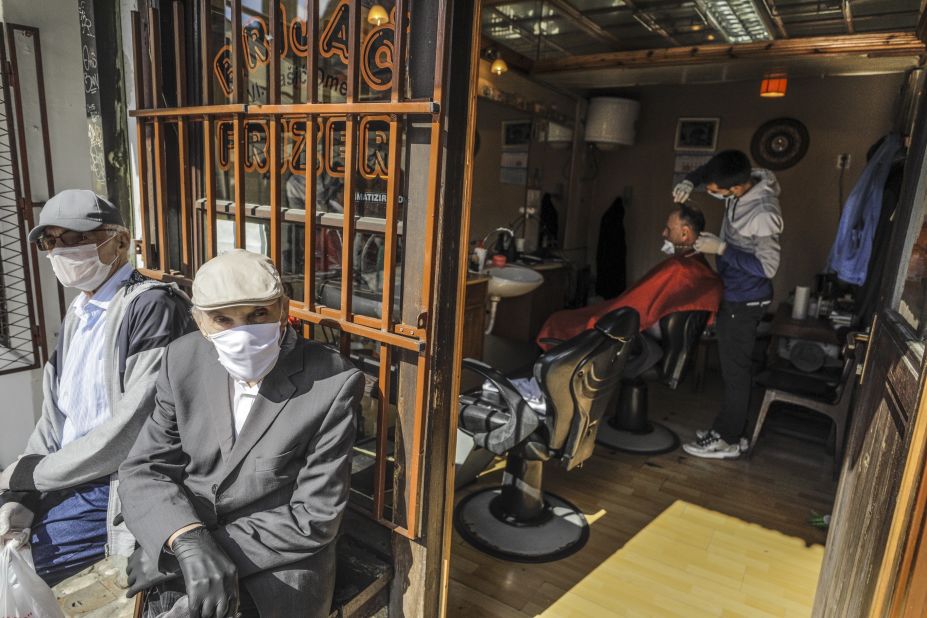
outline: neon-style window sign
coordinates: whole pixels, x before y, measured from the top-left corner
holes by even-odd
[[[360,75],[366,85],[373,91],[384,91],[389,89],[392,81],[394,38],[395,8],[390,13],[390,21],[372,29],[364,38],[360,47],[361,52]],[[341,0],[321,34],[319,39],[318,52],[323,58],[337,58],[346,68],[349,62],[350,4],[348,0]],[[269,29],[264,18],[259,16],[251,16],[243,23],[241,33],[244,64],[249,73],[263,68],[269,63],[273,47],[269,37]],[[307,57],[312,46],[308,36],[309,29],[305,21],[295,17],[288,20],[284,7],[281,3],[279,10],[284,30],[280,53],[281,60],[292,51],[296,56]],[[234,91],[234,77],[231,45],[227,44],[219,49],[212,62],[214,73],[225,96],[230,98]],[[342,95],[347,87],[341,82]]]

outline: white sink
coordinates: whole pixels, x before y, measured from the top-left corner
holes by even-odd
[[[507,265],[502,267],[491,266],[486,270],[489,276],[488,291],[490,298],[508,298],[520,296],[531,292],[543,283],[542,275],[531,269],[514,265]]]

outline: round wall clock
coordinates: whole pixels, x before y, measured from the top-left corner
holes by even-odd
[[[760,166],[774,171],[787,169],[798,163],[806,155],[810,140],[808,130],[802,122],[791,118],[778,118],[765,123],[754,134],[751,144],[751,153],[755,162]]]

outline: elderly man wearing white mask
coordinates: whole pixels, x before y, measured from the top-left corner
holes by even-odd
[[[142,425],[154,407],[154,387],[164,349],[170,341],[192,329],[188,299],[176,286],[153,281],[140,275],[128,261],[131,239],[117,207],[89,190],[65,190],[49,200],[41,212],[39,224],[29,233],[29,239],[45,252],[61,285],[80,291],[67,310],[54,351],[44,369],[42,414],[22,456],[0,474],[0,535],[4,541],[15,536],[30,541],[37,572],[50,586],[109,554],[130,555],[135,541],[124,525],[114,526],[113,519],[120,509],[116,490],[116,471],[128,453]],[[31,410],[6,410],[10,413],[31,414]]]
[[[193,285],[194,316],[201,332],[181,338],[168,347],[157,386],[157,405],[120,472],[125,520],[142,547],[129,559],[129,595],[148,589],[148,616],[187,603],[190,616],[205,618],[243,617],[328,616],[334,584],[334,541],[348,497],[351,451],[365,378],[349,361],[327,346],[304,340],[286,323],[288,302],[274,264],[264,256],[237,249],[206,262],[196,274]]]

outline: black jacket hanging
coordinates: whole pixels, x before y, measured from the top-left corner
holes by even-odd
[[[605,299],[612,299],[624,292],[627,286],[626,273],[627,250],[625,229],[623,220],[625,213],[622,197],[617,197],[603,215],[600,222],[600,231],[597,248],[596,265],[596,277],[595,286],[596,294]]]

